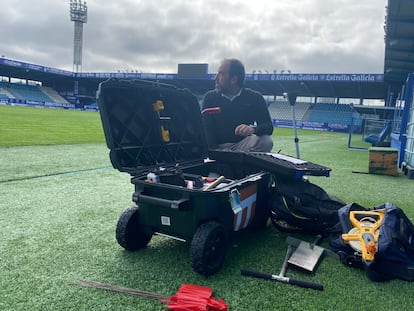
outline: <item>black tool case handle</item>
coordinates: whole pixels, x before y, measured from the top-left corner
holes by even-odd
[[[140,203],[156,205],[163,207],[174,209],[178,209],[180,210],[188,208],[189,204],[189,199],[187,198],[183,198],[176,200],[162,199],[164,198],[155,197],[143,194],[141,193],[143,192],[135,192],[134,195],[133,199],[136,203]]]

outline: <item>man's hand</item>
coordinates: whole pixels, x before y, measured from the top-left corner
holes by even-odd
[[[235,134],[240,136],[244,136],[245,137],[253,134],[256,132],[256,128],[254,126],[243,124],[239,124],[235,129]]]

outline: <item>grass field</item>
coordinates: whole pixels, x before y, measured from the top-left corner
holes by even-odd
[[[240,269],[248,268],[278,274],[286,251],[286,234],[279,232],[269,224],[264,231],[257,233],[244,233],[234,238],[222,270],[208,278],[199,275],[191,269],[187,244],[157,236],[153,238],[146,249],[133,253],[125,251],[116,243],[114,230],[119,216],[126,207],[130,206],[133,189],[129,175],[113,170],[110,163],[98,113],[5,106],[0,106],[0,230],[1,234],[0,243],[0,310],[166,310],[160,302],[107,291],[78,287],[69,283],[78,279],[88,279],[171,296],[185,283],[202,285],[214,288],[214,296],[227,302],[230,310],[411,310],[414,306],[412,297],[413,283],[396,280],[383,283],[372,283],[362,271],[346,267],[329,257],[324,258],[313,276],[288,268],[287,276],[322,283],[325,291],[314,291],[280,283],[240,276]],[[347,135],[338,133],[299,131],[301,158],[332,168],[331,178],[311,177],[311,181],[320,185],[329,193],[336,195],[347,203],[356,202],[368,208],[391,201],[402,208],[410,218],[414,220],[414,206],[413,181],[401,175],[397,177],[351,173],[368,170],[368,151],[347,150]],[[295,151],[292,129],[274,129],[274,150],[293,155]],[[305,240],[313,240],[312,236],[294,235]]]
[[[73,110],[49,109],[15,106],[0,106],[0,114],[1,118],[0,123],[0,145],[5,146],[51,145],[91,143],[100,143],[104,142],[104,136],[98,114],[94,112],[81,112]]]

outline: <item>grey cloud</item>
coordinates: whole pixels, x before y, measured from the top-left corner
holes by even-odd
[[[122,0],[114,1],[88,0],[88,21],[84,28],[83,71],[114,71],[118,69],[141,70],[147,72],[175,72],[179,63],[200,62],[209,63],[210,73],[215,71],[220,60],[225,57],[238,57],[245,63],[247,71],[258,70],[289,69],[293,72],[382,72],[384,47],[382,26],[384,21],[386,0],[335,0],[328,3],[324,0],[299,1],[268,0],[243,1],[231,0],[195,0],[191,1],[177,0],[156,0],[152,1]],[[73,25],[69,17],[69,1],[54,1],[50,0],[22,1],[3,0],[0,16],[0,33],[3,43],[1,54],[10,58],[70,70],[73,54]]]

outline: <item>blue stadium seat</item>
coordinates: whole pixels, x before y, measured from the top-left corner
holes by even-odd
[[[337,124],[350,125],[352,122],[352,109],[349,105],[343,104],[337,104],[319,103],[314,105],[308,118],[307,121],[312,122],[334,123]]]
[[[20,99],[39,102],[55,102],[51,98],[41,91],[39,87],[37,86],[31,85],[27,85],[15,83],[11,83],[7,85],[7,90],[17,98]]]

